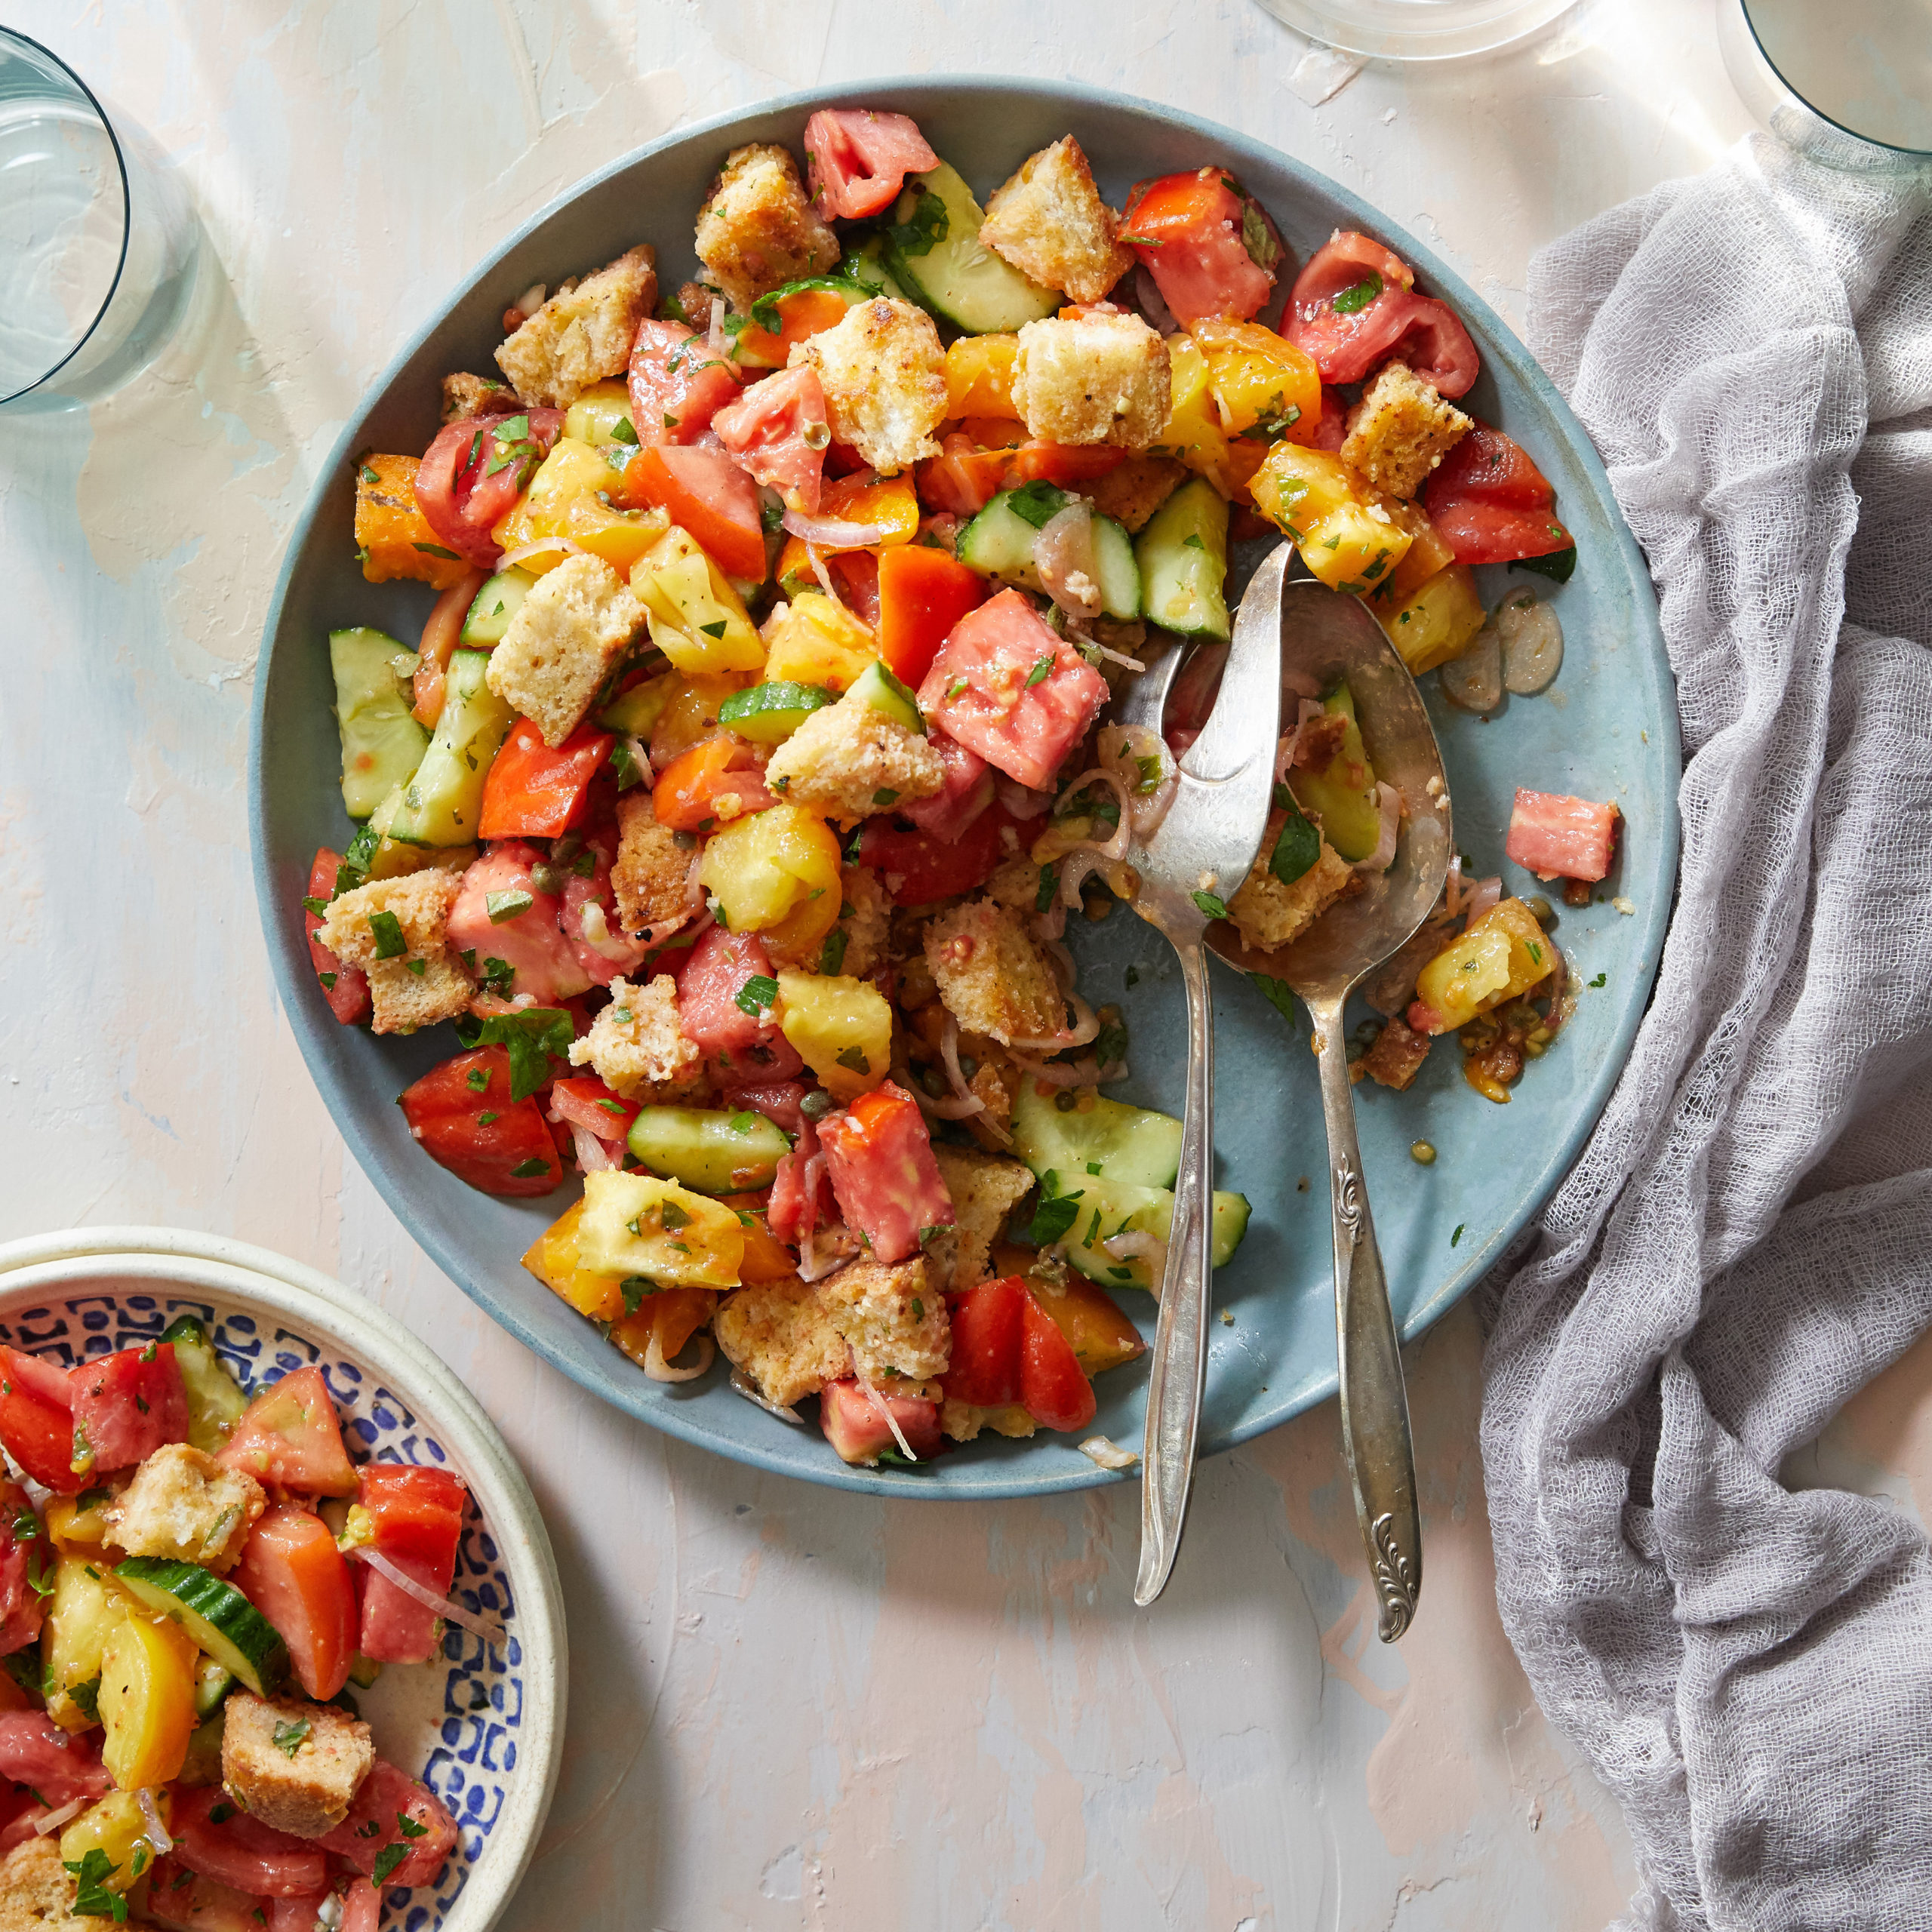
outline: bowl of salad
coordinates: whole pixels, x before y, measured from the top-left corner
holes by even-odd
[[[1062,86],[915,81],[810,95],[698,128],[613,165],[510,241],[392,370],[344,437],[285,568],[260,671],[251,777],[259,898],[282,994],[310,1066],[359,1158],[407,1225],[481,1306],[588,1389],[673,1432],[762,1466],[856,1488],[986,1496],[1084,1485],[1131,1467],[1180,1137],[1181,998],[1161,943],[1128,912],[1127,838],[1156,821],[1213,697],[1232,608],[1259,556],[1286,540],[1318,580],[1368,605],[1424,687],[1449,766],[1459,854],[1443,906],[1361,1009],[1364,1140],[1404,1331],[1415,1334],[1473,1283],[1574,1158],[1626,1055],[1655,962],[1676,860],[1675,709],[1647,575],[1582,430],[1503,323],[1422,245],[1318,175],[1227,131],[1149,105]],[[1228,984],[1219,1006],[1217,1287],[1203,1445],[1211,1452],[1279,1421],[1334,1386],[1318,1105],[1292,997],[1266,978]],[[1380,781],[1346,688],[1287,692],[1275,807],[1251,876],[1201,882],[1230,947],[1277,949],[1386,870],[1409,819],[1444,808]],[[1162,650],[1187,654],[1160,733],[1112,725],[1112,700]]]
[[[195,1932],[374,1932],[383,1924],[482,1929],[495,1918],[526,1866],[555,1780],[564,1708],[562,1620],[555,1567],[534,1501],[497,1435],[463,1388],[397,1324],[314,1272],[242,1244],[167,1230],[106,1229],[17,1243],[0,1253],[0,1445],[6,1453],[0,1586],[0,1899],[26,1924],[94,1919]]]

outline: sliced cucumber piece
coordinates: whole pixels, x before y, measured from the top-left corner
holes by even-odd
[[[758,1189],[770,1185],[779,1161],[791,1149],[790,1138],[763,1115],[755,1112],[647,1106],[635,1118],[627,1139],[630,1154],[654,1172],[702,1194],[721,1195]]]
[[[845,257],[836,271],[841,278],[848,274],[863,285],[868,297],[882,295],[897,300],[914,300],[889,269],[885,260],[885,242],[883,235],[875,231]]]
[[[823,686],[789,681],[777,681],[758,685],[732,694],[719,707],[718,721],[741,737],[759,743],[775,744],[789,737],[812,712],[837,702],[838,694]]]
[[[623,692],[597,715],[599,726],[647,741],[665,708],[685,682],[675,672],[668,672],[658,677],[644,681]]]
[[[1060,1111],[1056,1094],[1041,1094],[1033,1079],[1023,1078],[1012,1122],[1015,1154],[1038,1175],[1055,1172],[1063,1189],[1081,1186],[1097,1164],[1099,1178],[1146,1188],[1171,1188],[1177,1176],[1183,1124],[1177,1118],[1096,1096],[1091,1111]]]
[[[1377,783],[1358,728],[1352,694],[1345,683],[1324,699],[1324,709],[1348,721],[1341,747],[1321,773],[1294,769],[1288,776],[1291,791],[1304,814],[1319,820],[1321,834],[1340,857],[1354,863],[1369,857],[1380,842],[1381,828]]]
[[[840,701],[854,707],[864,706],[879,712],[908,731],[923,735],[926,728],[915,693],[881,661],[875,659],[868,664]]]
[[[342,788],[345,805],[352,817],[365,820],[394,785],[407,780],[418,768],[430,741],[429,734],[411,714],[414,697],[392,667],[396,657],[409,656],[407,648],[380,631],[360,628],[332,632],[329,643],[342,755]]]
[[[534,577],[519,568],[512,568],[492,575],[481,586],[471,605],[460,634],[460,643],[465,647],[491,647],[501,641],[509,623],[534,583]]]
[[[349,1681],[360,1688],[371,1688],[379,1680],[383,1671],[383,1663],[371,1660],[358,1652],[352,1659],[349,1671]]]
[[[984,213],[958,171],[943,162],[933,171],[911,176],[892,213],[892,225],[884,232],[884,263],[910,297],[968,334],[1009,332],[1054,314],[1062,303],[1060,294],[1035,284],[979,242]]]
[[[198,1718],[205,1718],[220,1706],[237,1679],[234,1673],[214,1657],[205,1654],[198,1660],[195,1677],[195,1709]]]
[[[289,1662],[286,1644],[273,1626],[235,1586],[199,1566],[165,1558],[133,1557],[117,1565],[112,1574],[140,1601],[182,1626],[201,1650],[258,1696],[275,1696],[288,1678]]]
[[[192,1316],[182,1316],[165,1328],[161,1340],[173,1345],[188,1398],[190,1444],[206,1454],[214,1454],[226,1444],[233,1426],[247,1406],[247,1398],[210,1344],[200,1321]]]
[[[1038,481],[995,496],[959,533],[955,549],[957,558],[983,574],[1038,592],[1044,589],[1032,558],[1034,539],[1048,521],[1074,499],[1057,487]],[[1097,512],[1092,518],[1095,571],[1103,614],[1121,621],[1131,621],[1140,614],[1143,587],[1131,538],[1121,524]]]
[[[455,846],[474,840],[487,774],[514,721],[515,712],[486,685],[487,652],[458,650],[453,653],[447,674],[445,701],[435,731],[414,779],[404,787],[399,808],[387,831],[390,838],[421,845]]]
[[[1139,1256],[1119,1260],[1106,1251],[1103,1243],[1119,1234],[1145,1232],[1164,1242],[1171,1233],[1174,1200],[1173,1192],[1125,1183],[1099,1177],[1056,1171],[1056,1198],[1076,1195],[1077,1214],[1066,1237],[1067,1258],[1077,1269],[1103,1286],[1115,1288],[1137,1287],[1158,1293],[1159,1284],[1147,1259]],[[1215,1269],[1226,1265],[1244,1237],[1251,1209],[1244,1195],[1217,1189],[1213,1197],[1211,1259]]]
[[[206,1787],[222,1783],[221,1760],[225,1730],[225,1706],[220,1706],[199,1723],[190,1735],[185,1761],[176,1782],[192,1787]]]
[[[1206,479],[1195,478],[1183,485],[1156,511],[1134,543],[1142,583],[1143,615],[1148,621],[1177,634],[1227,640],[1231,634],[1224,590],[1227,571],[1229,515],[1227,504]]]

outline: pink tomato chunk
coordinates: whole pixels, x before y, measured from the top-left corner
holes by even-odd
[[[1507,858],[1546,879],[1558,877],[1594,882],[1606,877],[1611,866],[1620,813],[1617,805],[1519,788],[1516,793],[1505,848]]]
[[[848,1111],[826,1115],[817,1129],[835,1195],[848,1226],[865,1235],[877,1260],[890,1263],[906,1260],[920,1251],[924,1234],[955,1223],[955,1208],[933,1152],[923,1115],[910,1094],[890,1080],[854,1100]]]
[[[812,197],[821,218],[860,218],[878,214],[897,198],[907,173],[922,173],[937,168],[939,159],[909,116],[868,109],[823,109],[811,116],[804,138]]]
[[[825,455],[832,439],[826,400],[817,371],[807,366],[785,371],[761,381],[714,417],[712,426],[725,448],[755,481],[779,491],[789,509],[809,515],[819,509]]]
[[[448,943],[454,952],[474,955],[477,977],[506,998],[530,994],[538,1004],[552,1006],[588,989],[592,981],[558,924],[564,903],[559,896],[537,890],[531,869],[542,860],[538,850],[521,840],[490,845],[463,874],[463,889],[447,920]]]
[[[918,691],[920,706],[927,718],[963,746],[1032,790],[1048,789],[1061,765],[1086,734],[1109,694],[1106,680],[1047,625],[1018,589],[1008,589],[961,619],[947,636]]]
[[[895,1421],[915,1457],[924,1460],[937,1454],[942,1446],[939,1405],[928,1399],[869,1390],[854,1380],[827,1384],[820,1397],[821,1426],[828,1441],[842,1460],[850,1464],[875,1465],[883,1454],[901,1454],[891,1423]]]

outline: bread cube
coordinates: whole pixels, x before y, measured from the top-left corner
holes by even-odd
[[[789,366],[811,365],[817,371],[826,399],[833,437],[856,450],[863,461],[883,475],[891,475],[941,451],[933,433],[946,415],[949,402],[945,358],[932,318],[909,302],[882,297],[854,306],[838,325],[792,346]]]
[[[695,251],[712,278],[741,312],[758,297],[793,280],[823,273],[838,261],[841,251],[835,234],[813,211],[792,156],[776,144],[754,143],[731,151],[698,214]],[[689,315],[691,325],[702,331],[708,324],[709,315]]]
[[[1445,455],[1474,426],[1472,420],[1440,396],[1432,385],[1399,360],[1385,364],[1349,413],[1340,457],[1382,489],[1401,499],[1412,499]]]
[[[724,1297],[712,1323],[716,1342],[728,1360],[751,1380],[768,1401],[786,1407],[851,1374],[851,1350],[817,1287],[794,1279],[743,1288]]]
[[[1077,140],[1068,135],[1030,157],[989,199],[979,239],[1035,282],[1063,291],[1077,303],[1098,303],[1132,267],[1134,257],[1118,241],[1118,217],[1103,202],[1087,160]]]
[[[344,964],[368,970],[385,961],[380,956],[398,933],[406,954],[390,958],[438,956],[445,949],[448,918],[461,892],[460,875],[440,868],[428,868],[398,876],[373,880],[331,901],[316,937]],[[393,932],[388,928],[384,915],[395,922]]]
[[[1002,1045],[1050,1038],[1065,1031],[1066,1008],[1051,959],[1014,911],[982,898],[956,906],[929,922],[923,942],[924,955],[944,1004],[967,1032],[985,1034]]]
[[[1182,464],[1170,457],[1150,453],[1132,453],[1113,470],[1084,485],[1081,488],[1097,512],[1118,521],[1131,534],[1139,533],[1189,473]]]
[[[223,1706],[222,1769],[226,1791],[252,1818],[274,1829],[303,1838],[320,1838],[343,1823],[375,1756],[370,1726],[340,1708],[292,1697],[261,1698],[239,1687],[231,1691]]]
[[[1269,952],[1290,945],[1334,903],[1359,887],[1355,870],[1324,838],[1315,863],[1298,878],[1285,885],[1272,874],[1268,866],[1286,816],[1279,811],[1271,814],[1260,853],[1248,876],[1228,905],[1229,914],[1247,945]]]
[[[1068,445],[1110,445],[1136,451],[1147,449],[1160,437],[1171,413],[1174,392],[1168,346],[1157,331],[1137,315],[1103,309],[1071,318],[1053,318],[1026,324],[1019,332],[1013,380],[1014,401],[1029,434],[1044,441]]]
[[[426,958],[397,958],[377,961],[365,969],[371,995],[371,1031],[379,1034],[408,1035],[424,1026],[457,1017],[468,1010],[475,995],[475,983],[459,962],[446,952]]]
[[[668,974],[658,974],[647,983],[632,986],[620,977],[610,982],[611,1003],[599,1011],[587,1035],[571,1043],[569,1058],[574,1066],[589,1066],[613,1091],[626,1099],[648,1104],[666,1104],[690,1100],[703,1086],[702,1056],[697,1046],[684,1035],[679,1026],[675,983]]]
[[[989,1279],[991,1244],[1001,1235],[1010,1214],[1034,1185],[1033,1173],[1019,1161],[986,1153],[938,1144],[932,1149],[954,1206],[957,1237],[949,1277],[943,1285],[956,1292]]]
[[[829,1319],[850,1346],[854,1367],[859,1375],[891,1392],[905,1392],[894,1385],[942,1376],[950,1360],[949,1325],[942,1283],[928,1280],[925,1258],[917,1255],[893,1264],[866,1257],[852,1262],[819,1285]]]
[[[678,918],[688,912],[688,883],[695,853],[678,842],[678,834],[657,819],[651,796],[640,789],[620,797],[616,806],[620,841],[611,875],[614,895],[623,929],[634,934]]]
[[[897,804],[934,796],[944,787],[944,767],[927,739],[854,695],[811,713],[772,756],[764,777],[768,787],[789,802],[816,811],[848,828],[867,816]]]
[[[501,381],[459,371],[446,375],[441,382],[441,420],[446,426],[455,421],[469,420],[512,408],[517,400],[509,386]]]
[[[232,1567],[250,1530],[267,1506],[263,1487],[245,1472],[229,1469],[186,1443],[174,1443],[153,1452],[140,1464],[128,1487],[100,1510],[109,1540],[130,1555],[171,1558],[219,1571]]]
[[[644,609],[618,572],[599,557],[572,555],[540,577],[511,620],[503,640],[492,652],[485,675],[491,690],[537,724],[547,744],[555,748],[568,738],[586,715],[603,681],[621,658],[645,620]]]
[[[591,383],[625,373],[639,324],[652,312],[657,291],[654,250],[640,245],[572,287],[565,285],[498,346],[494,358],[525,405],[567,408]]]

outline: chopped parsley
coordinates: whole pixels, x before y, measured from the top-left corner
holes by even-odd
[[[1297,1023],[1293,989],[1287,981],[1261,974],[1252,975],[1252,982],[1292,1027]]]
[[[666,1231],[674,1232],[683,1229],[690,1224],[690,1216],[675,1202],[666,1199],[661,1203],[659,1218],[662,1226]]]
[[[442,546],[418,541],[413,543],[412,547],[417,551],[444,559],[452,561],[461,561],[457,552]],[[122,1915],[125,1917],[125,1903],[123,1903]]]
[[[1385,286],[1382,277],[1374,270],[1369,270],[1361,279],[1337,292],[1331,301],[1334,312],[1340,315],[1354,315],[1366,309],[1381,295]]]
[[[1191,533],[1183,540],[1183,547],[1188,547],[1199,550],[1204,550],[1206,547],[1203,538],[1197,533]]]
[[[480,1093],[487,1090],[489,1082],[489,1074],[486,1069],[480,1066],[471,1069],[466,1076],[466,1083],[471,1090]]]
[[[501,1118],[500,1112],[497,1111],[485,1111],[477,1115],[477,1122],[479,1126],[488,1127]]]
[[[702,633],[714,639],[721,639],[728,627],[728,620],[721,619],[712,623],[702,624],[697,627]]]
[[[1044,481],[1035,480],[1008,494],[1008,504],[1014,514],[1036,529],[1042,528],[1068,504],[1067,493]]]
[[[887,808],[897,802],[900,795],[897,789],[888,787],[877,789],[873,795],[872,802],[875,808]]]
[[[417,1822],[405,1812],[399,1811],[396,1814],[398,1831],[402,1837],[412,1840],[426,1835],[428,1827]]]
[[[534,1178],[548,1174],[550,1171],[550,1164],[541,1157],[534,1156],[510,1170],[511,1177],[520,1179]]]
[[[614,745],[609,756],[609,762],[617,777],[618,789],[620,793],[644,783],[644,774],[628,739],[620,737]]]
[[[1040,869],[1035,898],[1035,911],[1044,914],[1051,906],[1058,888],[1059,874],[1057,867],[1044,864]]]
[[[379,1886],[385,1883],[408,1856],[406,1847],[399,1843],[392,1843],[382,1849],[377,1855],[371,1875],[375,1884]]]
[[[470,1018],[457,1021],[458,1035],[466,1045],[498,1044],[505,1047],[509,1060],[511,1100],[514,1104],[534,1093],[550,1076],[550,1059],[566,1059],[575,1034],[571,1014],[561,1008],[533,1008],[478,1021]],[[547,1167],[540,1166],[536,1171],[547,1171]]]
[[[1452,1234],[1451,1244],[1453,1247],[1458,1244],[1463,1232],[1466,1224],[1458,1224]]]
[[[611,436],[614,441],[635,446],[638,444],[638,439],[635,429],[628,418],[620,418],[611,426]]]
[[[1244,204],[1241,225],[1241,237],[1244,246],[1251,259],[1262,269],[1271,271],[1281,251],[1258,205],[1250,200]]]
[[[929,189],[920,189],[907,220],[890,224],[884,231],[886,248],[909,257],[923,257],[948,237],[950,220],[943,199]]]
[[[841,972],[850,936],[842,928],[835,927],[826,937],[817,969],[822,975],[836,976]]]
[[[305,1718],[277,1724],[272,1734],[272,1743],[287,1757],[292,1759],[297,1755],[303,1743],[309,1736],[312,1727],[311,1721]]]
[[[1117,1017],[1104,1020],[1094,1043],[1097,1063],[1103,1069],[1125,1060],[1128,1047],[1128,1032],[1124,1021]]]
[[[520,888],[485,892],[486,912],[493,926],[514,920],[531,909],[534,902],[532,893]]]
[[[869,1077],[870,1071],[869,1060],[859,1047],[853,1046],[843,1050],[837,1055],[835,1063],[845,1069]]]
[[[944,694],[945,701],[950,702],[968,689],[969,681],[965,676],[958,676],[952,681]]]
[[[1577,549],[1574,542],[1566,549],[1539,556],[1513,560],[1509,567],[1540,574],[1558,583],[1567,583],[1574,574],[1577,561]]]
[[[125,1897],[107,1888],[106,1882],[119,1867],[99,1845],[90,1847],[79,1862],[63,1861],[64,1869],[75,1877],[78,1886],[74,1910],[78,1915],[112,1918],[116,1924],[125,1923],[129,1911]]]
[[[1027,1238],[1038,1246],[1046,1247],[1063,1238],[1078,1218],[1082,1192],[1078,1189],[1063,1195],[1057,1194],[1059,1177],[1056,1171],[1048,1170],[1040,1179],[1041,1198],[1028,1231]]]
[[[1287,814],[1269,861],[1269,871],[1273,877],[1284,884],[1291,884],[1306,874],[1320,859],[1321,834],[1302,813],[1286,785],[1276,785],[1274,802]]]
[[[515,977],[515,968],[508,961],[493,955],[486,955],[484,964],[483,982],[485,989],[505,998],[509,996]]]
[[[768,976],[755,974],[748,977],[735,996],[734,1003],[741,1011],[755,1019],[775,1006],[780,992],[778,980]]]
[[[371,915],[367,922],[375,943],[375,958],[381,960],[401,956],[408,952],[408,945],[398,917],[389,911],[379,911]]]
[[[1056,653],[1048,651],[1042,652],[1036,660],[1026,681],[1025,689],[1032,689],[1043,681],[1053,671],[1056,661]]]
[[[1206,918],[1211,920],[1227,918],[1229,913],[1225,903],[1217,896],[1204,891],[1197,890],[1192,894],[1192,900]]]
[[[728,1118],[728,1126],[730,1131],[740,1135],[749,1134],[756,1128],[762,1117],[756,1112],[748,1110],[742,1110],[734,1113]]]

